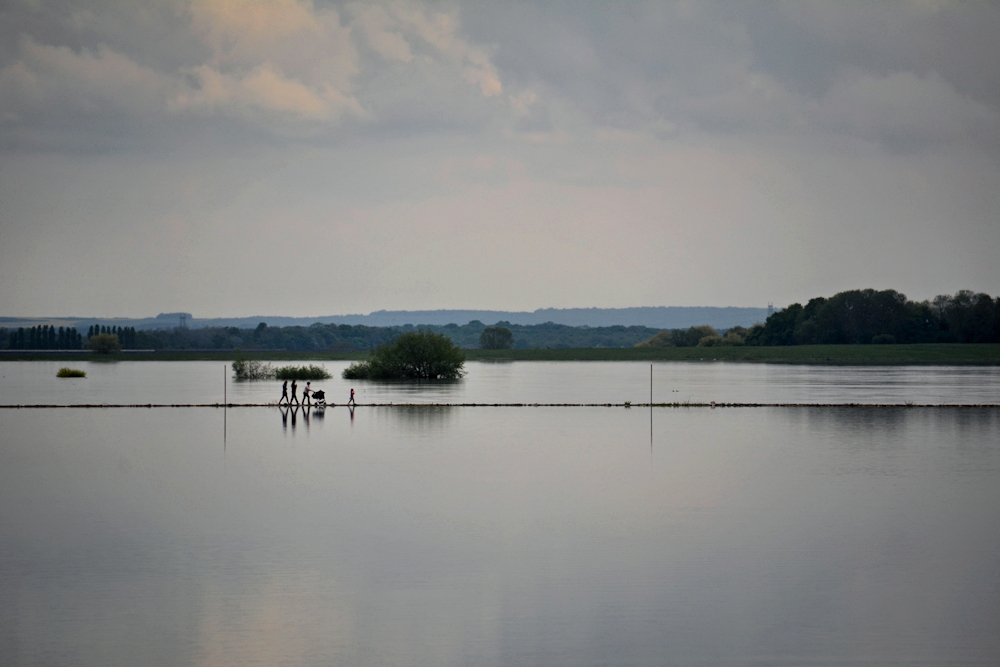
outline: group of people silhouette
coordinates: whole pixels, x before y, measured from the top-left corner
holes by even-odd
[[[311,387],[311,382],[307,381],[306,385],[303,389],[301,404],[297,395],[298,385],[296,380],[292,380],[291,385],[291,396],[288,395],[289,383],[286,379],[282,386],[282,396],[278,403],[280,405],[284,404],[289,406],[293,404],[298,405],[312,405],[312,395],[314,391]],[[347,405],[352,407],[356,405],[355,400],[355,390],[351,387],[350,396]],[[323,393],[319,391],[318,396],[322,397]]]

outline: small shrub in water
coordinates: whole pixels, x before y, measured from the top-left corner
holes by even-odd
[[[62,378],[81,378],[86,377],[86,372],[80,370],[63,367],[57,373],[57,377]]]
[[[275,372],[272,366],[269,364],[254,360],[246,360],[238,357],[232,364],[236,380],[258,380],[271,379],[275,377]]]
[[[280,380],[316,380],[327,379],[332,376],[324,367],[313,365],[307,366],[287,366],[278,368],[275,372],[276,378]]]

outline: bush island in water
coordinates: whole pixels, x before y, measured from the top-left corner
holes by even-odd
[[[458,379],[464,375],[465,355],[447,336],[429,331],[417,331],[403,334],[391,343],[379,346],[366,361],[354,363],[343,371],[344,379],[373,379],[377,380],[398,379]]]
[[[313,365],[307,366],[287,366],[278,368],[275,372],[275,377],[280,380],[312,380],[327,379],[332,376],[324,367]]]
[[[325,367],[313,365],[304,366],[284,366],[276,369],[270,364],[255,360],[250,360],[239,358],[233,362],[232,366],[237,380],[266,380],[270,379],[289,380],[314,380],[331,378],[330,374]]]
[[[273,379],[275,376],[275,369],[269,364],[255,360],[248,360],[241,358],[237,358],[232,364],[236,380],[254,380]]]

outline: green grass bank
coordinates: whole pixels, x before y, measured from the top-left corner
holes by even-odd
[[[569,349],[554,349],[464,350],[469,361],[657,361],[768,363],[829,365],[972,365],[989,366],[1000,365],[1000,344],[901,344],[897,345],[822,345],[766,347],[591,348]],[[46,360],[51,361],[206,361],[232,362],[237,356],[247,359],[267,361],[359,360],[368,357],[366,352],[291,351],[124,352],[107,356],[88,352],[52,353],[25,351],[0,354],[0,361]]]

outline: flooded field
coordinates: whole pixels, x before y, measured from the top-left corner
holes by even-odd
[[[276,408],[126,410],[0,409],[0,664],[289,665],[749,665],[996,664],[1000,656],[1000,410],[893,408],[626,409],[580,408],[368,408],[285,413]],[[654,392],[682,392],[681,400],[996,402],[996,369],[808,369],[691,364],[654,366]],[[466,381],[436,388],[355,384],[360,400],[641,401],[648,395],[649,365],[619,364],[472,364]],[[57,363],[0,364],[0,403],[213,400],[223,391],[224,367],[206,362],[88,365],[85,380],[56,380]],[[271,396],[277,384],[230,384],[230,400]],[[323,383],[333,396],[350,388],[337,378]]]
[[[748,364],[662,362],[652,364],[654,402],[834,403],[963,404],[1000,403],[1000,367],[837,367]],[[235,382],[229,365],[219,362],[0,362],[0,405],[107,403],[221,403],[225,394],[230,402],[255,403],[276,402],[281,395],[280,381]],[[344,381],[339,375],[349,362],[305,362],[296,365],[313,363],[326,367],[334,377],[314,384],[326,390],[329,402],[346,403],[351,386],[357,389],[357,402],[552,403],[637,403],[650,401],[650,362],[468,362],[468,376],[459,382],[423,384]],[[68,364],[87,372],[86,379],[56,378],[59,368]]]

